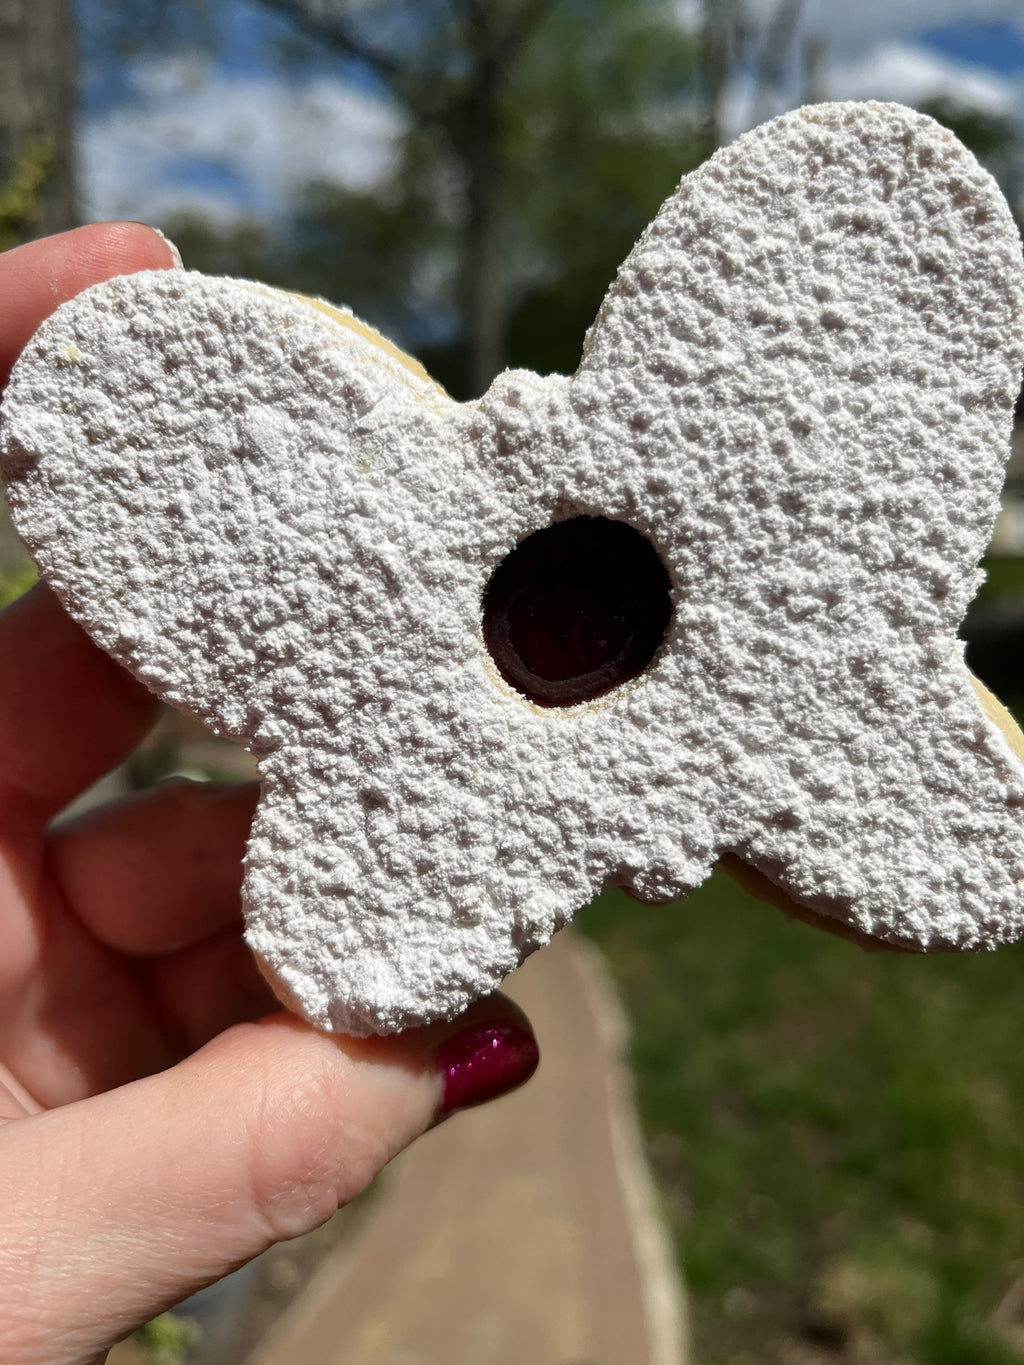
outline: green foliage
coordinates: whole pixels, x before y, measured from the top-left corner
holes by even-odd
[[[1005,158],[1016,149],[1020,136],[1016,123],[1009,118],[974,108],[947,97],[923,101],[919,107],[921,112],[928,114],[949,129],[983,162]]]
[[[28,591],[38,579],[34,564],[27,560],[17,566],[0,570],[0,609],[5,607]]]
[[[413,127],[403,139],[399,171],[393,184],[381,195],[356,193],[323,183],[310,185],[296,211],[291,230],[290,250],[283,263],[289,277],[301,291],[345,303],[384,334],[421,356],[458,328],[457,285],[459,230],[453,216],[442,211],[445,164],[430,132]],[[434,373],[442,383],[460,381],[443,359]]]
[[[999,182],[1018,221],[1018,227],[1022,224],[1021,194],[1024,189],[1024,150],[1018,123],[1009,117],[977,109],[946,96],[920,103],[921,112],[928,114],[953,132]]]
[[[198,1344],[201,1336],[199,1325],[190,1318],[166,1312],[146,1324],[138,1334],[140,1346],[149,1365],[185,1365],[193,1348]]]
[[[839,1359],[940,1365],[1023,1365],[1023,1316],[996,1309],[1021,1276],[1024,1214],[1024,1056],[1017,1034],[1024,1023],[1018,1002],[1024,945],[977,957],[869,955],[846,943],[787,920],[717,875],[685,904],[651,909],[608,891],[580,920],[607,953],[635,1024],[633,1051],[644,1127],[692,1296],[698,1365],[782,1364],[828,1341]]]
[[[45,137],[33,140],[24,147],[13,173],[5,185],[0,186],[0,252],[18,245],[37,218],[41,190],[45,184],[57,151],[52,139]]]
[[[570,3],[555,7],[541,42],[534,45],[510,103],[508,199],[517,209],[508,234],[522,269],[510,320],[510,362],[543,372],[571,372],[578,363],[583,338],[622,259],[684,173],[694,168],[712,150],[702,127],[697,85],[698,51],[695,37],[663,5],[624,6],[617,0],[591,4]]]
[[[1024,556],[1011,555],[987,556],[981,564],[986,576],[979,592],[979,598],[991,600],[1009,596],[1024,596]]]

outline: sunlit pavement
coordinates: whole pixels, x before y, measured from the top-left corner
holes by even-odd
[[[618,1060],[622,1043],[617,1008],[593,949],[569,931],[531,959],[506,985],[534,1020],[542,1052],[542,1067],[526,1089],[493,1105],[457,1116],[421,1141],[393,1166],[390,1182],[364,1223],[330,1255],[251,1360],[249,1365],[682,1365],[686,1360],[681,1291],[640,1150],[627,1075]]]

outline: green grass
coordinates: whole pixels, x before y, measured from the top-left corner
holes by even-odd
[[[818,1361],[916,1365],[1024,1365],[1024,946],[972,958],[873,955],[783,918],[718,875],[684,904],[650,909],[609,891],[579,921],[605,951],[634,1023],[633,1050],[643,1125],[690,1291],[697,1365],[810,1365]]]
[[[22,595],[37,582],[37,574],[34,566],[31,562],[26,560],[24,564],[4,570],[0,570],[0,609],[8,605]]]

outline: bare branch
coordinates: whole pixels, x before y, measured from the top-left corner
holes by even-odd
[[[803,0],[780,0],[767,28],[759,66],[757,88],[754,103],[754,123],[759,124],[778,112],[777,104],[782,87],[787,64],[792,52],[794,40],[800,25]]]
[[[341,54],[366,65],[400,94],[399,86],[407,71],[391,54],[375,47],[366,41],[343,16],[335,13],[327,14],[321,6],[312,6],[302,0],[259,0],[263,6],[291,20],[300,31],[314,41],[325,44]]]
[[[735,71],[739,65],[749,36],[744,0],[704,0],[703,48],[703,65],[707,86],[707,124],[714,147],[721,146],[724,139],[724,107],[727,93]]]

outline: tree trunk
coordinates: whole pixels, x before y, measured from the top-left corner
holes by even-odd
[[[0,246],[67,229],[77,222],[73,150],[74,82],[74,49],[72,0],[0,0]]]
[[[463,286],[470,383],[474,397],[483,393],[504,364],[504,294],[500,256],[500,223],[499,200],[501,176],[496,81],[484,67],[471,97],[466,155],[467,195],[467,214],[463,267]]]
[[[724,107],[731,80],[739,64],[741,53],[747,38],[744,0],[703,0],[703,63],[705,84],[705,122],[712,151],[722,146],[726,138],[724,123]]]

